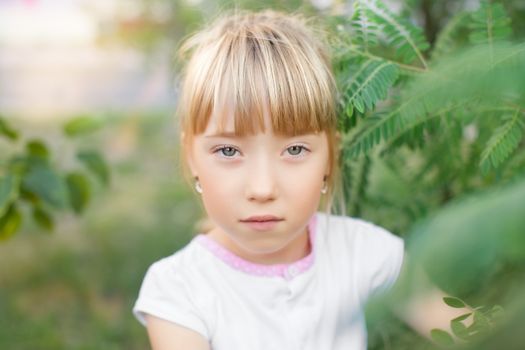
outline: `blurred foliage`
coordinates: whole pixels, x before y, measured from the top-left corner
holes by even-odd
[[[270,8],[287,12],[299,12],[309,15],[346,13],[351,6],[357,0],[335,0],[327,1],[293,0],[269,0],[265,1],[249,0],[134,0],[130,2],[122,2],[118,4],[117,17],[101,24],[101,42],[124,42],[144,49],[148,51],[153,51],[160,45],[166,44],[171,47],[173,43],[178,43],[184,37],[226,10],[234,8],[258,10]],[[427,41],[433,46],[438,33],[443,31],[445,26],[451,23],[458,13],[463,13],[473,6],[475,2],[463,0],[443,0],[439,1],[425,0],[405,0],[396,2],[401,8],[400,17],[413,22],[420,23]],[[521,37],[525,34],[525,4],[520,0],[501,0],[503,5],[511,20],[511,25],[514,33]],[[135,10],[129,11],[130,6]]]
[[[410,3],[399,16],[379,0],[355,1],[352,15],[328,16],[326,21],[333,34],[331,41],[335,52],[334,63],[339,89],[339,125],[343,135],[344,194],[346,198],[348,215],[362,216],[406,237],[413,264],[421,265],[436,284],[447,292],[466,300],[472,305],[481,305],[468,329],[459,319],[451,320],[452,330],[479,346],[490,340],[496,326],[490,328],[493,305],[508,303],[507,308],[514,302],[509,296],[525,273],[524,208],[525,143],[523,137],[525,125],[525,57],[524,32],[514,33],[511,19],[502,3],[482,1],[477,9],[457,12],[431,42],[425,34],[425,29],[410,21]],[[404,343],[394,343],[383,327],[375,327],[371,342],[372,348],[400,348],[425,346],[426,342],[412,339]],[[445,330],[434,330],[433,336],[443,344],[453,340]],[[508,340],[508,348],[517,348],[518,343]],[[412,1],[412,6],[429,4],[424,1]]]
[[[90,203],[79,217],[67,212],[60,213],[55,225],[55,235],[40,235],[42,229],[35,221],[26,220],[18,235],[0,245],[0,307],[0,349],[20,350],[39,349],[145,349],[149,347],[146,331],[130,313],[147,267],[161,256],[167,256],[188,242],[195,233],[193,224],[200,216],[200,209],[191,190],[177,174],[177,142],[174,129],[166,126],[172,124],[172,117],[167,113],[133,114],[111,115],[103,128],[75,140],[80,146],[97,145],[111,160],[111,186],[98,185],[92,187],[93,193]],[[54,122],[47,124],[24,124],[20,126],[26,136],[45,132],[48,137],[59,127]],[[69,139],[58,143],[69,148],[65,155],[58,149],[53,154],[65,156],[70,154],[75,161],[78,150]]]
[[[79,165],[83,165],[86,170],[74,169],[62,170],[53,162],[51,152],[45,141],[40,139],[25,140],[25,148],[21,151],[7,151],[0,161],[0,240],[8,239],[20,229],[24,215],[21,206],[29,205],[33,219],[44,231],[52,231],[55,225],[52,212],[71,208],[75,214],[80,215],[85,209],[91,198],[92,187],[88,174],[92,174],[105,186],[109,186],[109,168],[100,152],[94,149],[84,150],[79,150],[76,155]],[[63,128],[64,134],[69,137],[76,137],[90,133],[102,127],[103,123],[101,118],[82,116],[69,120]],[[6,119],[0,117],[0,134],[13,145],[9,148],[16,149],[14,144],[21,138],[20,133],[8,124]],[[9,158],[4,158],[8,153],[12,153]]]
[[[258,10],[270,8],[286,11],[298,11],[303,13],[316,14],[316,9],[310,1],[298,0],[270,0],[266,1],[248,0],[138,0],[133,3],[135,10],[131,16],[125,9],[131,5],[124,2],[118,5],[123,9],[112,22],[102,25],[100,40],[103,43],[123,42],[129,45],[135,46],[149,52],[154,52],[159,47],[166,46],[171,47],[175,44],[180,42],[183,37],[196,30],[201,26],[226,10],[236,8]]]
[[[525,218],[522,214],[525,203],[525,177],[521,177],[501,188],[487,190],[456,201],[429,218],[420,222],[414,227],[409,248],[410,255],[424,266],[427,272],[449,293],[467,295],[482,288],[482,283],[495,276],[501,275],[507,266],[523,266],[525,261],[525,236],[523,232],[525,225]],[[473,322],[467,327],[462,323],[470,314],[451,320],[451,327],[456,336],[475,345],[483,344],[488,332],[499,326],[503,317],[502,306],[496,305],[491,307],[486,306],[474,308],[472,314]],[[499,300],[509,303],[517,296],[510,294],[512,285],[521,284],[523,279],[511,281],[495,281],[500,291]],[[467,303],[455,298],[450,298],[444,302],[453,307],[462,307]],[[518,344],[508,339],[501,339],[510,348],[519,349]]]

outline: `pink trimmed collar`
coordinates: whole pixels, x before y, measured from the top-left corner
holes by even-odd
[[[308,224],[309,237],[311,245],[311,250],[309,255],[299,260],[289,264],[282,264],[266,265],[250,262],[236,255],[205,234],[200,234],[193,238],[218,258],[230,266],[235,269],[252,275],[272,277],[282,277],[288,280],[306,271],[312,266],[314,261],[316,248],[315,239],[316,231],[315,233],[317,215],[314,213]]]

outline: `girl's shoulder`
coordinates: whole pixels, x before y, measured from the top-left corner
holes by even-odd
[[[152,263],[149,267],[147,273],[150,274],[159,274],[165,276],[177,276],[179,279],[187,275],[192,276],[196,268],[197,270],[201,264],[202,265],[204,261],[201,251],[196,246],[196,237],[182,247],[170,255],[162,257]]]
[[[323,213],[317,213],[317,229],[321,236],[329,255],[335,256],[335,260],[342,266],[351,270],[356,275],[361,295],[369,295],[382,289],[386,289],[394,283],[400,271],[404,258],[404,242],[402,238],[382,227],[364,219],[346,216],[330,215]]]
[[[368,263],[372,265],[376,263],[380,265],[393,261],[400,262],[403,260],[405,244],[402,238],[383,227],[361,218],[339,215],[328,214],[319,212],[317,216],[316,230],[324,244],[332,253],[341,256],[346,260],[350,255],[356,264],[364,262]]]
[[[209,330],[203,316],[208,314],[205,301],[207,297],[202,293],[207,290],[205,281],[200,274],[195,272],[199,265],[199,250],[194,248],[195,239],[171,255],[161,258],[150,265],[145,275],[141,285],[138,297],[133,308],[133,314],[142,324],[146,325],[145,315],[149,314],[181,325],[197,332],[205,337],[209,337]]]

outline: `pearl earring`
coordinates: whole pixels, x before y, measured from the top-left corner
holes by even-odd
[[[202,188],[199,181],[198,177],[193,178],[195,179],[195,189],[197,192],[197,193],[201,194],[202,192]]]
[[[324,176],[323,181],[324,183],[322,188],[321,191],[322,194],[326,194],[328,191],[327,176]]]

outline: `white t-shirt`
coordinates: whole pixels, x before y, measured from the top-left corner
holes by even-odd
[[[360,219],[330,215],[319,212],[310,219],[309,228],[312,250],[307,257],[288,265],[261,265],[248,262],[236,256],[205,235],[198,235],[181,250],[152,264],[146,274],[133,310],[134,315],[145,326],[144,312],[194,330],[209,340],[213,350],[252,350],[313,349],[349,350],[366,349],[367,337],[363,312],[364,303],[371,294],[389,288],[396,280],[403,262],[404,245],[403,240],[380,227]]]

